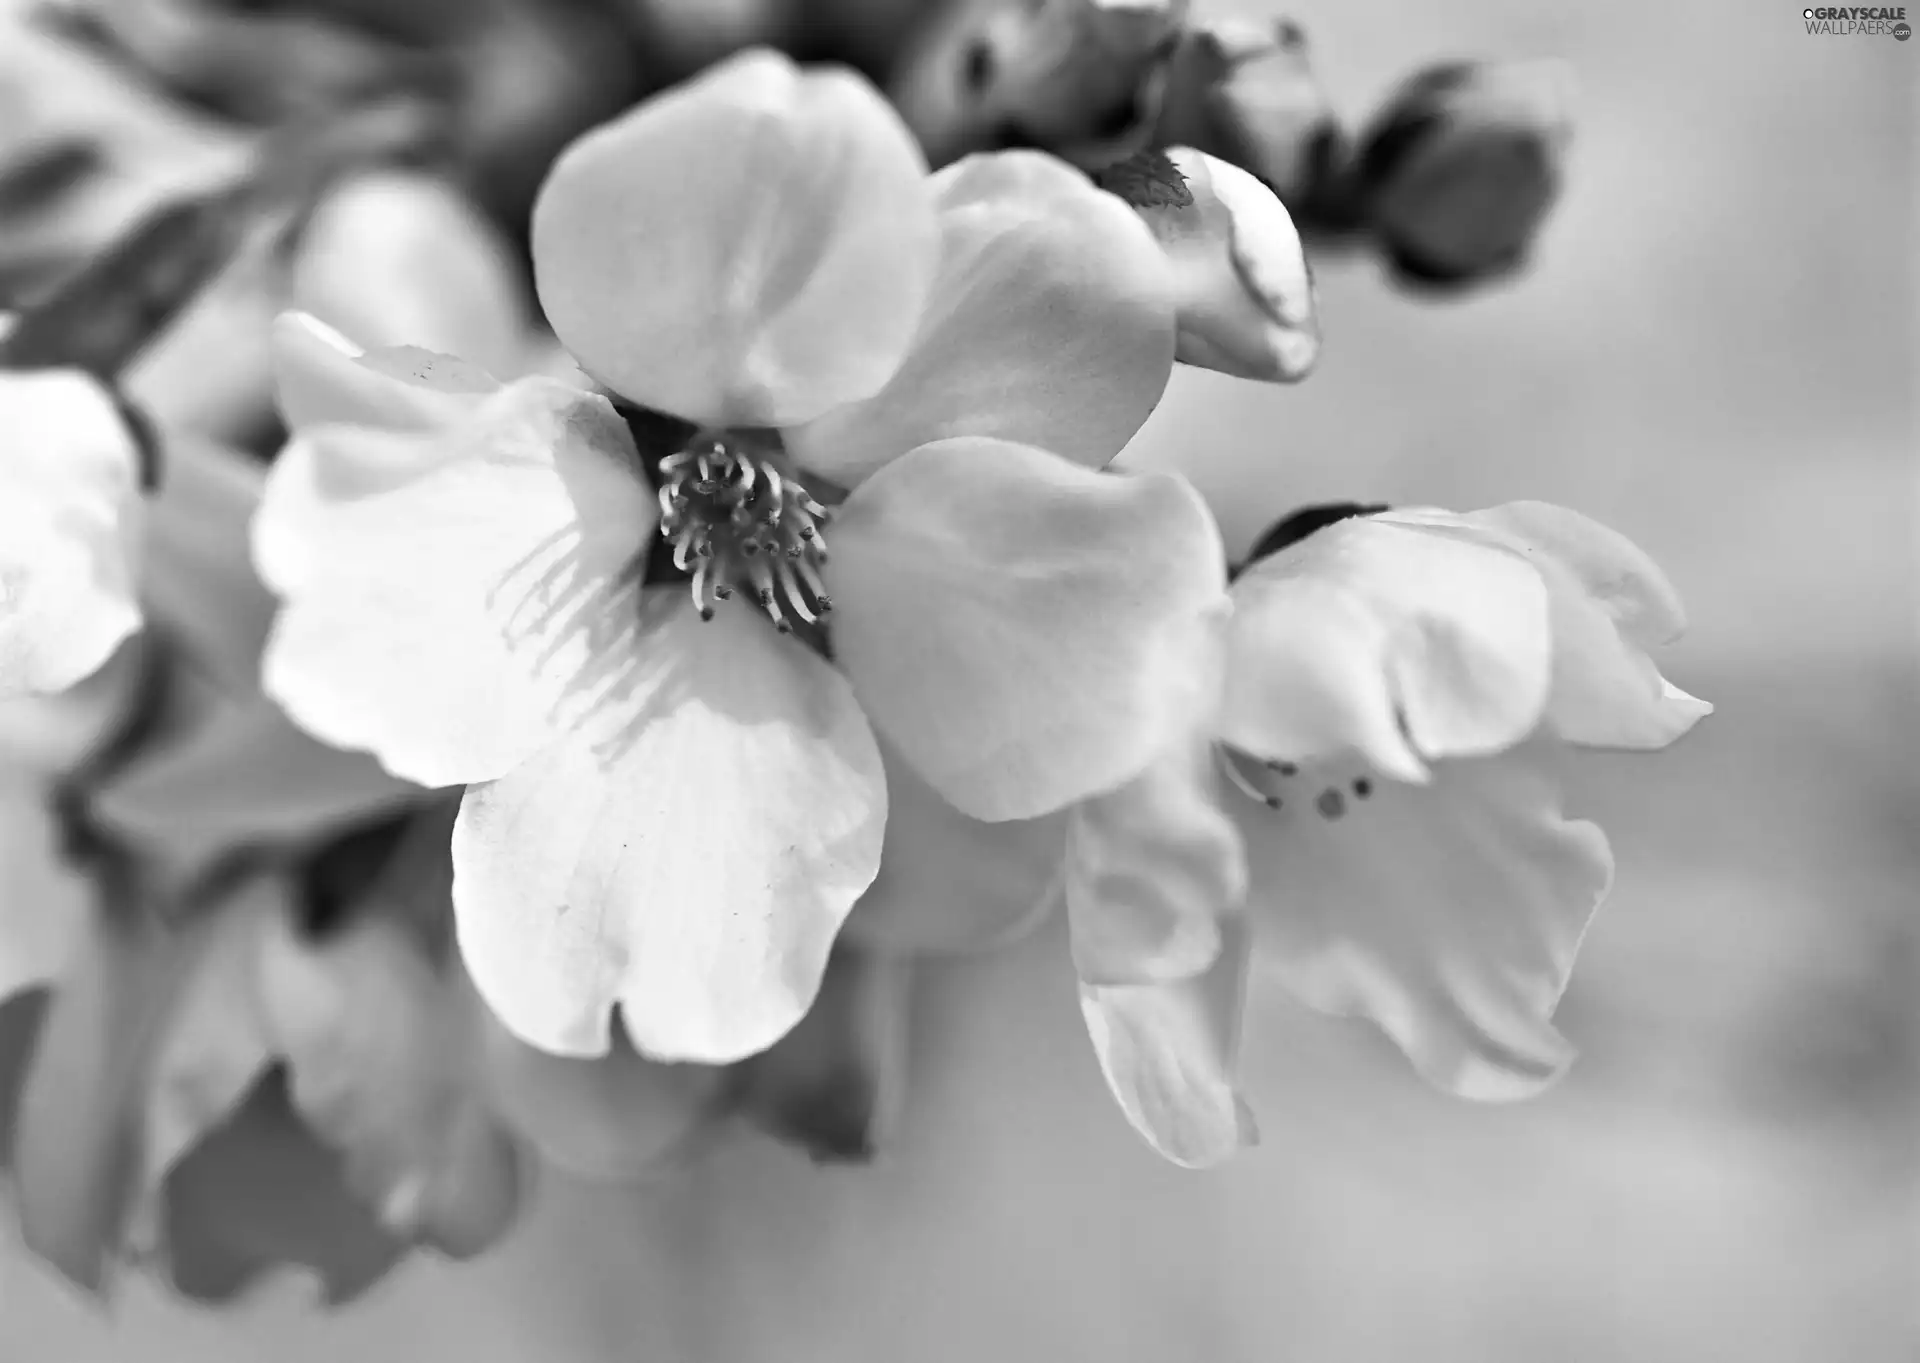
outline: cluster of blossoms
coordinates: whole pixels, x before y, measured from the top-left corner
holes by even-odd
[[[898,1095],[907,973],[916,954],[990,948],[1064,912],[1091,1046],[1127,1121],[1172,1161],[1211,1165],[1254,1137],[1234,1076],[1247,988],[1264,980],[1320,1010],[1374,1021],[1431,1083],[1473,1099],[1531,1094],[1570,1061],[1551,1017],[1612,866],[1601,831],[1561,815],[1557,768],[1577,747],[1663,748],[1709,708],[1664,681],[1647,653],[1683,629],[1673,589],[1628,540],[1565,509],[1525,502],[1474,512],[1337,505],[1293,514],[1231,564],[1205,500],[1177,473],[1129,471],[1122,456],[1181,362],[1267,382],[1303,379],[1320,348],[1306,255],[1275,181],[1167,135],[1100,154],[971,149],[930,171],[926,134],[861,77],[749,51],[581,137],[553,164],[531,214],[535,290],[566,362],[510,373],[290,311],[272,326],[271,366],[289,441],[267,470],[128,420],[112,385],[69,364],[0,373],[0,724],[10,801],[0,893],[0,1128],[27,1243],[77,1281],[97,1285],[120,1257],[150,1258],[192,1295],[230,1296],[259,1271],[262,1242],[348,1295],[415,1241],[461,1255],[489,1245],[513,1219],[529,1151],[593,1176],[634,1176],[697,1154],[713,1125],[742,1115],[829,1158],[869,1154]],[[1514,260],[1512,245],[1435,227],[1432,174],[1373,196],[1371,224],[1418,223],[1425,246],[1391,245],[1403,268],[1451,278]],[[249,1182],[309,1186],[329,1231],[247,1223]],[[1212,38],[1149,46],[1162,64],[1212,60],[1218,80],[1255,59]],[[1389,129],[1355,163],[1447,154]],[[964,65],[991,88],[1010,49],[996,30]],[[1180,112],[1195,129],[1220,123],[1220,100]]]

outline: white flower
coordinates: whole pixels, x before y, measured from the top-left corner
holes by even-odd
[[[1313,1009],[1375,1021],[1432,1084],[1464,1097],[1498,1101],[1531,1095],[1564,1072],[1573,1050],[1551,1023],[1587,922],[1611,885],[1612,857],[1600,828],[1562,816],[1558,772],[1573,748],[1662,749],[1712,709],[1664,680],[1646,652],[1683,632],[1681,604],[1659,569],[1627,539],[1569,510],[1517,502],[1482,512],[1386,511],[1337,519],[1255,561],[1235,582],[1219,712],[1209,731],[1161,764],[1155,775],[1078,810],[1070,839],[1080,868],[1067,884],[1089,1022],[1109,1080],[1134,1123],[1170,1158],[1199,1165],[1225,1157],[1251,1133],[1231,1078],[1249,956]],[[1158,783],[1160,848],[1127,836],[1126,811]],[[1111,870],[1149,857],[1160,878],[1130,900],[1111,886]],[[1218,816],[1236,825],[1247,858],[1243,883]],[[1196,758],[1208,738],[1219,760],[1209,773]]]
[[[78,370],[0,371],[0,698],[64,690],[96,670],[140,625],[133,566],[138,528],[140,449],[105,386]]]
[[[285,601],[266,664],[267,687],[305,728],[422,783],[468,786],[454,840],[459,939],[477,988],[515,1036],[555,1055],[605,1054],[613,1006],[644,1055],[721,1064],[767,1048],[805,1012],[843,919],[877,874],[888,807],[883,748],[961,814],[992,821],[1036,818],[1135,776],[1191,703],[1188,643],[1225,604],[1217,533],[1193,490],[1173,477],[1100,473],[1156,403],[1173,361],[1173,322],[1160,252],[1132,214],[1065,167],[1034,154],[974,158],[929,179],[907,133],[871,88],[843,73],[808,74],[762,52],[735,60],[584,138],[559,160],[533,214],[537,285],[550,324],[584,369],[623,403],[543,377],[501,386],[466,363],[410,349],[364,352],[310,320],[287,319],[277,333],[282,400],[297,438],[275,469],[254,545],[263,573]]]

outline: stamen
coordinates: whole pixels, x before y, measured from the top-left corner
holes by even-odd
[[[713,601],[729,600],[734,587],[747,588],[780,631],[790,633],[796,623],[815,625],[831,608],[819,569],[826,560],[824,537],[819,528],[829,512],[787,469],[780,454],[720,439],[694,443],[660,461],[662,535],[674,544],[674,566],[691,575],[695,605],[710,619]]]
[[[1220,767],[1228,779],[1241,793],[1273,810],[1280,810],[1283,806],[1282,797],[1257,787],[1242,771],[1234,754],[1223,747],[1219,747],[1214,750]]]

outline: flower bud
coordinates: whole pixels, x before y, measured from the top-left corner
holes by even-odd
[[[1495,277],[1520,266],[1560,188],[1562,158],[1571,135],[1565,68],[1556,62],[1530,63],[1460,63],[1432,68],[1417,75],[1389,100],[1364,137],[1356,168],[1359,208],[1397,272],[1408,279],[1430,284],[1466,284]]]
[[[1039,147],[1089,169],[1118,161],[1146,146],[1159,116],[1169,60],[1177,44],[1186,0],[964,0],[931,25],[903,61],[889,93],[935,167],[973,151],[1012,147]]]
[[[1174,58],[1155,144],[1190,146],[1248,170],[1266,182],[1297,217],[1314,212],[1328,194],[1345,152],[1347,139],[1324,88],[1311,69],[1306,37],[1298,26],[1284,19],[1269,26],[1230,21],[1195,24],[1188,29]]]
[[[1251,173],[1190,148],[1178,147],[1166,153],[1151,153],[1101,174],[1101,184],[1132,202],[1165,250],[1172,274],[1177,308],[1177,359],[1238,377],[1280,382],[1304,379],[1318,356],[1319,338],[1311,277],[1298,233],[1283,203]]]

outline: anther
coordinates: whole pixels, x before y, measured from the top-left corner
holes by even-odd
[[[1328,789],[1321,792],[1316,801],[1317,810],[1327,821],[1341,818],[1345,811],[1345,801],[1341,791]]]
[[[1368,778],[1362,777],[1354,780],[1352,784],[1353,792],[1357,798],[1365,799],[1372,794],[1372,783]]]
[[[1264,763],[1267,769],[1283,777],[1291,777],[1298,774],[1298,766],[1294,762],[1278,759],[1268,759]]]

